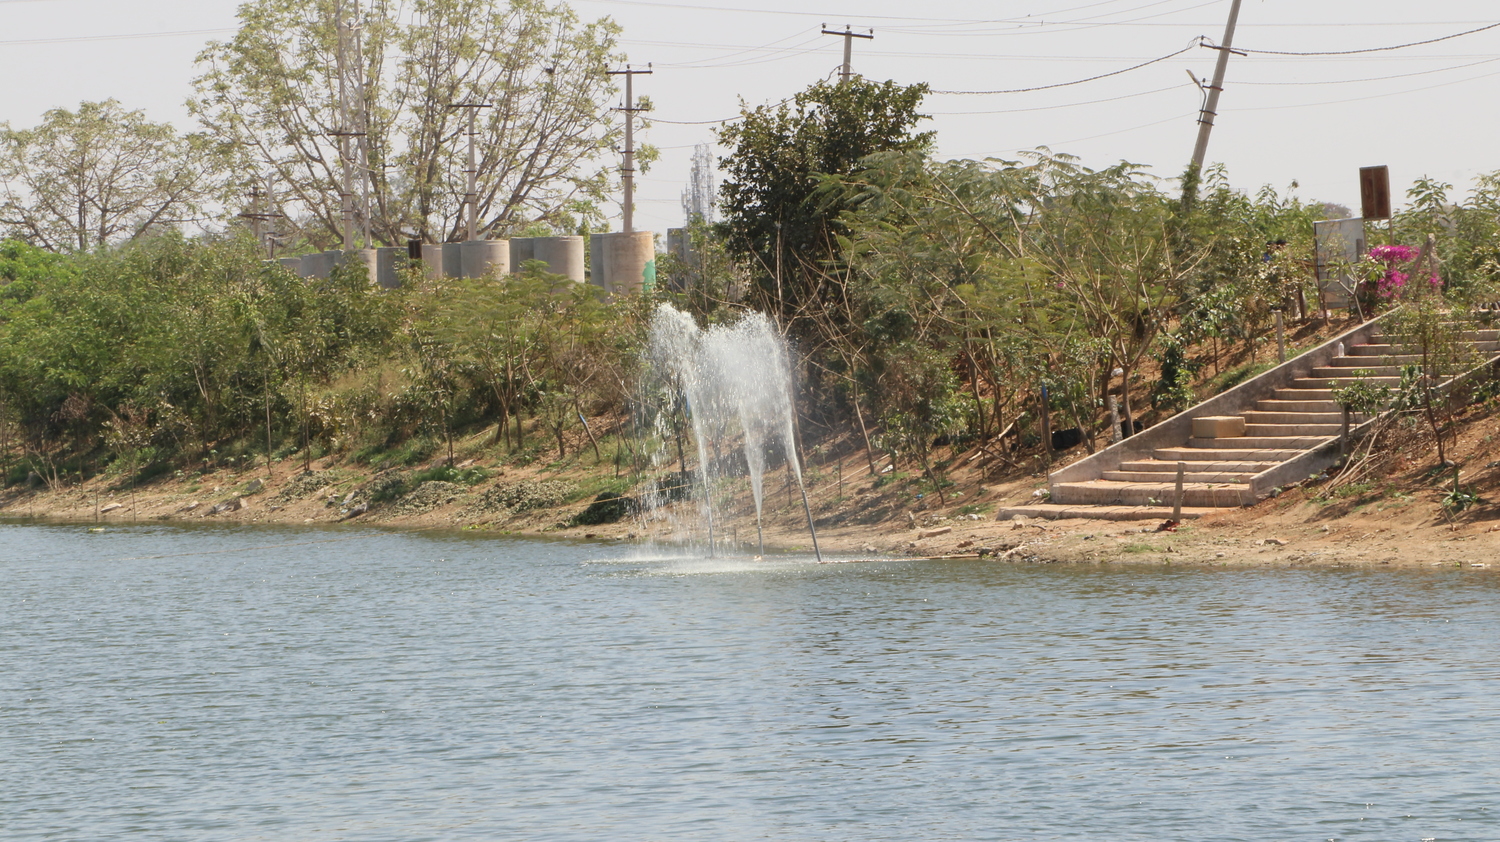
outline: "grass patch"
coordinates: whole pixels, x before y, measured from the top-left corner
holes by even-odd
[[[990,513],[994,508],[992,504],[966,504],[958,508],[957,513],[961,515],[969,515],[974,514],[985,515]]]
[[[1213,380],[1210,385],[1211,395],[1217,395],[1230,389],[1276,366],[1278,363],[1268,362],[1247,364],[1225,371]]]
[[[1121,548],[1123,552],[1134,554],[1153,552],[1157,550],[1155,546],[1149,543],[1143,542],[1137,542],[1125,545]]]
[[[597,499],[601,494],[611,494],[621,496],[632,490],[634,484],[630,478],[626,476],[615,477],[611,476],[592,476],[586,478],[584,483],[580,485],[565,499],[564,503],[572,503],[591,498]]]
[[[352,461],[365,465],[377,465],[384,464],[394,467],[406,467],[426,460],[435,450],[436,442],[428,437],[418,436],[407,440],[392,448],[388,449],[380,445],[366,446],[356,451],[352,457]]]
[[[469,487],[480,484],[490,478],[491,472],[479,467],[473,467],[461,469],[448,465],[439,465],[414,473],[409,480],[409,484],[413,487],[420,486],[423,482],[436,481],[446,482]]]

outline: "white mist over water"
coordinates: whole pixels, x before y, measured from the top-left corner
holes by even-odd
[[[786,346],[770,321],[761,313],[747,313],[736,322],[700,328],[691,316],[664,304],[653,315],[647,359],[661,402],[656,408],[654,426],[663,445],[673,436],[673,418],[687,418],[698,457],[696,473],[702,519],[707,531],[709,555],[716,554],[716,514],[712,498],[716,481],[731,474],[722,453],[737,446],[743,454],[755,503],[757,531],[761,531],[767,451],[778,443],[801,491],[815,552],[821,560],[795,444],[791,379]],[[656,450],[658,461],[671,456],[664,446]]]

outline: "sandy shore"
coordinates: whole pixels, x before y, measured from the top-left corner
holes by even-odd
[[[1362,499],[1322,501],[1311,491],[1296,489],[1251,508],[1227,510],[1163,531],[1161,521],[1050,520],[1021,516],[998,521],[993,514],[960,514],[958,505],[935,511],[929,502],[905,500],[851,479],[836,499],[829,487],[813,489],[822,552],[842,556],[974,556],[1014,563],[1153,564],[1224,566],[1416,568],[1447,567],[1500,571],[1500,510],[1484,505],[1452,520],[1436,505],[1436,496],[1385,491]],[[271,471],[221,471],[188,479],[166,479],[128,492],[97,480],[63,490],[10,490],[0,495],[0,516],[103,526],[145,522],[223,522],[279,524],[374,524],[407,529],[461,528],[503,534],[604,541],[671,540],[669,521],[647,523],[631,518],[612,524],[571,527],[568,523],[590,500],[518,513],[476,513],[474,501],[487,489],[555,476],[544,471],[500,469],[485,484],[424,511],[412,512],[396,504],[375,504],[362,513],[345,504],[350,491],[369,487],[375,478],[370,471],[332,464],[317,466],[338,481],[305,492],[299,464],[285,464]],[[962,499],[970,512],[1021,507],[1045,481],[1034,475],[1004,483],[978,485]],[[769,512],[765,531],[768,547],[786,551],[811,551],[800,502],[783,500]],[[754,553],[754,519],[743,506],[721,524],[720,539],[737,539],[742,552]]]

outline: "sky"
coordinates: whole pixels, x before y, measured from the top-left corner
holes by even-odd
[[[660,232],[683,223],[681,196],[695,143],[712,142],[714,122],[738,115],[741,101],[751,106],[785,99],[820,78],[837,78],[844,39],[819,32],[824,26],[875,35],[854,42],[853,71],[869,79],[931,84],[924,127],[936,131],[939,158],[1011,158],[1042,145],[1098,168],[1127,159],[1167,179],[1180,173],[1191,155],[1201,94],[1191,78],[1211,78],[1217,51],[1197,46],[1199,37],[1221,44],[1231,0],[807,0],[570,0],[586,20],[608,16],[624,26],[622,46],[633,65],[652,64],[653,75],[636,78],[636,92],[652,96],[655,122],[638,139],[659,147],[662,157],[639,179],[635,225]],[[1243,0],[1234,46],[1252,52],[1231,56],[1208,159],[1225,164],[1232,184],[1252,192],[1267,184],[1305,199],[1359,207],[1358,168],[1385,163],[1396,195],[1424,174],[1453,184],[1461,197],[1479,174],[1499,170],[1500,28],[1407,48],[1320,57],[1270,54],[1368,50],[1436,39],[1500,22],[1500,3],[1490,0]],[[18,127],[35,125],[47,109],[112,97],[182,130],[195,128],[183,104],[191,93],[195,57],[209,41],[231,36],[240,0],[0,0],[0,75],[10,81],[0,99],[0,119]],[[1022,93],[963,93],[1059,86]],[[1117,72],[1181,51],[1178,55],[1126,72]]]

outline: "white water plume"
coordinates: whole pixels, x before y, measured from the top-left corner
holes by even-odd
[[[758,534],[762,529],[767,448],[780,444],[788,467],[801,489],[815,552],[819,553],[795,444],[790,370],[784,342],[764,314],[748,313],[734,323],[701,329],[689,315],[663,304],[654,312],[647,358],[663,401],[655,409],[655,426],[663,447],[657,450],[659,463],[666,456],[665,443],[675,434],[674,419],[688,420],[697,456],[696,483],[702,521],[707,529],[709,555],[716,554],[716,515],[713,492],[717,480],[728,474],[722,452],[738,444],[744,458],[754,499]]]

